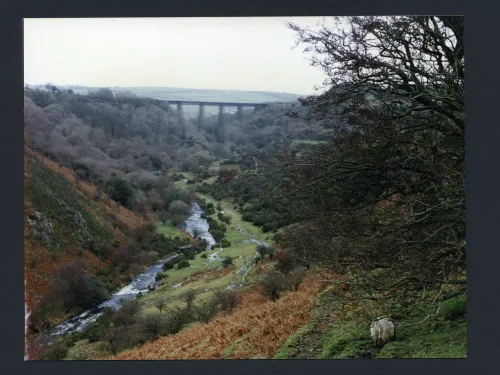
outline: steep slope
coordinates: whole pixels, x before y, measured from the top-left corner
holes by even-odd
[[[296,292],[285,292],[279,300],[275,302],[265,299],[259,291],[257,285],[240,293],[241,303],[231,315],[220,315],[208,323],[198,323],[174,335],[164,337],[135,349],[124,351],[109,359],[116,360],[151,360],[174,359],[230,359],[271,358],[287,339],[292,334],[309,319],[309,311],[314,301],[316,293],[323,288],[324,282],[317,273],[310,273]]]
[[[52,276],[60,266],[78,258],[83,258],[89,266],[89,272],[95,275],[109,271],[111,257],[116,248],[128,239],[125,233],[128,229],[134,229],[144,223],[143,219],[123,207],[119,206],[102,192],[97,193],[97,187],[87,182],[77,180],[74,171],[60,166],[25,146],[25,201],[24,205],[25,223],[25,253],[26,301],[30,310],[46,292]],[[121,276],[117,275],[111,282],[119,283]]]

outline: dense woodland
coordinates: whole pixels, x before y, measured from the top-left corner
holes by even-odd
[[[403,320],[412,315],[440,331],[440,317],[446,309],[445,321],[461,320],[465,313],[465,134],[463,17],[349,17],[347,29],[326,24],[310,30],[290,23],[288,27],[296,33],[298,45],[313,53],[312,64],[325,71],[327,89],[319,95],[300,98],[296,103],[276,103],[258,111],[245,112],[241,120],[227,113],[223,132],[217,129],[217,116],[208,117],[200,129],[194,120],[181,121],[168,102],[102,89],[83,96],[55,86],[25,89],[25,145],[75,176],[76,183],[96,186],[91,200],[109,199],[114,205],[132,211],[140,224],[128,227],[107,214],[96,220],[84,213],[85,231],[81,230],[82,215],[75,215],[93,204],[68,188],[67,181],[30,156],[27,196],[33,209],[26,215],[40,225],[45,222],[32,211],[43,212],[58,229],[49,237],[30,231],[30,242],[41,243],[55,258],[63,256],[69,247],[87,251],[109,264],[98,271],[86,272],[90,266],[80,257],[60,265],[35,305],[32,322],[36,331],[50,326],[52,317],[79,312],[109,297],[119,284],[146,265],[177,250],[181,245],[191,244],[191,250],[165,265],[165,270],[186,268],[205,247],[200,240],[160,235],[154,222],[169,222],[178,227],[187,219],[192,202],[199,201],[218,247],[230,249],[230,225],[234,219],[219,206],[199,198],[198,193],[232,206],[244,220],[260,228],[274,246],[257,246],[256,266],[269,267],[258,280],[259,290],[273,303],[292,292],[299,292],[305,276],[311,269],[338,276],[321,296],[347,305],[365,300],[375,304],[379,312]],[[183,296],[185,305],[161,320],[140,316],[134,302],[126,304],[119,313],[108,312],[86,333],[72,337],[73,343],[83,338],[108,341],[113,355],[162,336],[174,335],[193,322],[207,323],[222,311],[230,315],[239,301],[236,292],[226,292],[194,308],[194,295]],[[325,357],[337,355],[360,356],[368,347],[356,330],[353,347],[337,347]],[[112,229],[101,224],[108,219],[122,234],[119,241]],[[222,259],[223,268],[233,267],[232,257]],[[40,260],[33,256],[29,261],[33,269]],[[137,359],[135,352],[123,359]],[[160,315],[165,305],[157,305]],[[441,306],[452,301],[448,310]]]

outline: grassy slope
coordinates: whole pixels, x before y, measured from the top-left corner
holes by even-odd
[[[186,232],[173,225],[171,222],[167,221],[164,225],[161,221],[157,221],[156,224],[158,233],[162,234],[166,237],[170,238],[171,237],[175,238],[177,236],[181,238],[181,239],[190,237]]]
[[[311,320],[300,328],[276,353],[275,358],[280,359],[296,358],[337,359],[358,358],[361,351],[370,352],[374,357],[381,358],[466,358],[466,320],[462,317],[447,321],[442,314],[422,322],[427,315],[432,314],[436,306],[433,304],[433,309],[416,306],[412,313],[397,321],[397,336],[395,341],[388,343],[381,348],[374,347],[370,335],[370,322],[369,315],[376,315],[381,314],[381,310],[371,302],[362,303],[357,301],[352,305],[341,307],[340,291],[329,288],[318,295],[315,306],[311,314]]]
[[[25,146],[25,217],[36,211],[41,211],[53,225],[55,233],[51,236],[51,245],[47,247],[30,236],[25,223],[25,276],[27,283],[26,288],[28,305],[31,309],[34,300],[38,299],[46,290],[50,278],[59,266],[82,255],[90,266],[91,272],[96,273],[100,270],[109,268],[110,263],[107,259],[99,258],[88,249],[84,249],[80,252],[76,249],[72,233],[72,229],[65,218],[64,212],[58,209],[54,199],[56,197],[64,200],[67,204],[85,217],[91,233],[96,240],[101,240],[109,244],[114,241],[122,242],[128,238],[122,231],[128,228],[134,228],[143,223],[143,219],[123,207],[119,207],[108,197],[102,193],[97,201],[94,197],[94,193],[98,190],[96,186],[84,181],[77,182],[75,172],[70,169],[63,167]],[[40,257],[39,263],[35,267],[31,267],[29,261],[33,253]],[[59,249],[53,248],[58,245]]]
[[[206,324],[196,324],[176,334],[161,338],[154,342],[148,343],[140,347],[122,352],[110,359],[127,360],[192,359],[216,359],[271,358],[277,350],[295,330],[307,321],[310,307],[314,300],[314,296],[323,285],[318,280],[317,274],[311,273],[300,287],[298,292],[285,292],[279,300],[275,302],[265,299],[255,286],[240,292],[241,303],[231,315],[220,315],[213,320]]]
[[[294,101],[300,96],[296,94],[259,91],[228,90],[194,89],[163,87],[128,87],[123,89],[133,92],[140,95],[164,99],[212,101],[235,102],[252,102],[287,101]]]

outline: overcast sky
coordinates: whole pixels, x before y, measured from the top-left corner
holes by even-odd
[[[284,26],[287,21],[314,26],[321,17],[260,17],[256,18],[176,18],[60,19],[24,19],[24,82],[30,84],[43,84],[49,82],[60,85],[71,84],[106,87],[119,86],[158,86],[207,89],[228,89],[270,91],[309,94],[314,92],[314,86],[323,84],[324,74],[317,68],[311,67],[302,46],[292,50],[295,40],[295,34]]]

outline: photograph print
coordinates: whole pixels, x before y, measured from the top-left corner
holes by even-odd
[[[467,358],[465,203],[464,17],[458,16],[352,16],[338,17],[143,18],[24,18],[24,197],[25,361],[93,360],[320,359],[435,358]]]

